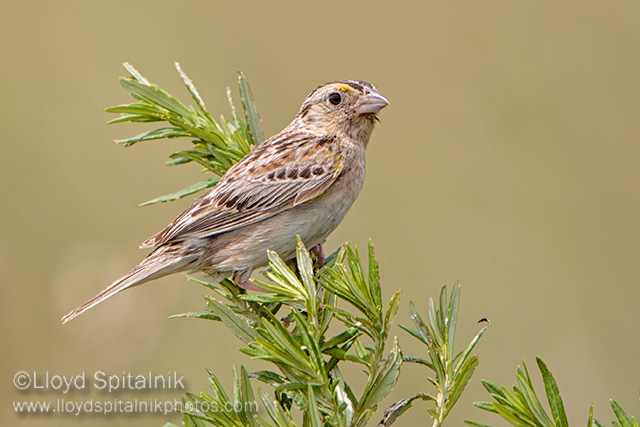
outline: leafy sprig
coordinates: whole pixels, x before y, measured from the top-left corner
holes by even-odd
[[[543,406],[532,383],[528,370],[523,360],[522,367],[518,366],[516,379],[517,385],[510,390],[503,386],[499,387],[488,381],[482,381],[483,385],[493,398],[495,402],[475,402],[476,407],[497,414],[513,426],[520,427],[568,427],[568,421],[561,396],[555,379],[545,363],[541,358],[537,357],[536,361],[544,384],[546,398],[550,409],[550,414]],[[616,417],[612,422],[613,427],[640,427],[638,421],[633,417],[629,417],[616,401],[610,399],[610,404]],[[594,407],[591,406],[588,417],[587,427],[604,427],[604,425],[594,418]],[[466,420],[465,423],[473,427],[491,427],[487,425]]]
[[[303,415],[303,426],[364,426],[376,409],[378,404],[396,384],[402,362],[402,354],[395,339],[390,352],[386,353],[386,342],[390,326],[397,311],[398,293],[394,295],[385,311],[382,306],[378,267],[371,244],[368,251],[369,275],[365,274],[356,249],[348,245],[341,249],[334,264],[325,268],[320,276],[315,274],[310,254],[299,240],[297,248],[295,271],[274,252],[269,252],[270,268],[266,275],[270,282],[256,281],[267,293],[260,295],[249,295],[227,289],[228,285],[200,282],[225,299],[224,303],[212,297],[206,297],[210,313],[191,313],[184,315],[220,321],[238,338],[247,345],[240,350],[249,356],[271,363],[275,369],[246,374],[248,379],[252,377],[274,388],[274,399],[270,400],[267,393],[258,388],[258,393],[272,421],[286,425],[295,425],[292,409],[297,408]],[[345,379],[340,367],[345,363],[356,363],[364,365],[368,381],[358,396]],[[226,415],[219,417],[212,413],[185,413],[184,425],[201,425],[197,422],[208,422],[215,425],[233,425]],[[221,400],[225,395],[216,378],[211,375],[213,396],[203,393],[199,396],[187,395],[187,399],[196,408],[207,402],[228,403]],[[234,387],[249,390],[248,382],[240,376]],[[285,321],[276,317],[277,308],[287,308],[288,314]],[[268,421],[255,414],[250,424],[269,425]],[[337,307],[339,301],[346,303],[364,316]],[[235,393],[241,407],[247,403],[244,397]]]
[[[410,308],[411,317],[416,329],[400,326],[411,335],[427,346],[429,359],[413,358],[405,358],[406,361],[416,363],[426,367],[435,373],[435,377],[428,377],[428,381],[437,389],[436,395],[421,393],[398,403],[394,411],[406,411],[413,401],[419,399],[433,402],[434,406],[426,409],[433,420],[433,427],[441,425],[457,402],[473,374],[478,363],[478,356],[470,354],[488,326],[488,322],[485,318],[480,321],[486,323],[468,345],[464,351],[456,353],[454,349],[454,343],[460,299],[460,286],[457,282],[453,288],[448,302],[446,285],[441,290],[438,306],[430,297],[428,303],[426,323],[411,304]],[[394,416],[390,412],[388,416]],[[392,421],[385,424],[390,425]]]
[[[239,76],[239,86],[245,118],[241,119],[237,116],[230,91],[227,91],[232,119],[228,120],[221,116],[217,122],[208,111],[202,98],[192,81],[176,61],[175,65],[196,106],[188,106],[146,78],[129,63],[123,64],[131,76],[121,78],[121,84],[135,100],[131,103],[107,108],[107,112],[121,114],[118,118],[111,120],[109,124],[127,122],[164,122],[165,126],[150,130],[130,138],[115,141],[127,147],[143,141],[178,138],[191,138],[192,145],[190,149],[175,152],[170,155],[169,165],[176,165],[194,162],[215,175],[178,191],[155,198],[141,204],[146,205],[175,200],[216,185],[220,178],[234,164],[264,140],[257,111],[249,85],[241,72]]]

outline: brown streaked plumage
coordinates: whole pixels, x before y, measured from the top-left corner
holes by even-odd
[[[294,120],[283,130],[255,148],[227,172],[213,189],[197,200],[164,229],[145,241],[140,247],[156,247],[139,265],[84,304],[62,318],[63,324],[119,292],[166,275],[183,271],[201,271],[220,277],[231,275],[238,286],[253,290],[250,278],[253,269],[267,265],[267,249],[274,250],[285,260],[295,256],[296,234],[309,247],[320,245],[342,220],[360,192],[365,176],[365,150],[375,123],[376,114],[389,103],[371,84],[361,81],[339,81],[321,85],[306,98]]]

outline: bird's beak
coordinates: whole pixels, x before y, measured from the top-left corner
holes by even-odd
[[[389,101],[382,95],[375,90],[369,89],[368,93],[362,96],[357,100],[356,105],[356,115],[369,114],[373,114],[377,113],[389,104]]]

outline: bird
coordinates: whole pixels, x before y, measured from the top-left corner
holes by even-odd
[[[219,280],[230,276],[239,287],[249,290],[260,289],[250,280],[253,270],[268,265],[268,250],[275,251],[283,260],[294,259],[298,236],[306,247],[313,248],[323,257],[322,244],[341,222],[361,191],[365,177],[365,152],[379,112],[390,103],[372,84],[358,80],[333,81],[319,86],[307,96],[295,118],[281,131],[257,146],[228,170],[214,187],[173,220],[168,226],[142,243],[140,248],[155,248],[136,267],[85,303],[61,318],[63,324],[123,290],[178,272],[204,272]]]

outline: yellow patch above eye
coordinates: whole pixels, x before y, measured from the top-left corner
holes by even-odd
[[[353,87],[352,87],[349,85],[343,83],[341,84],[337,84],[336,87],[338,89],[346,92],[353,91],[354,91]]]

